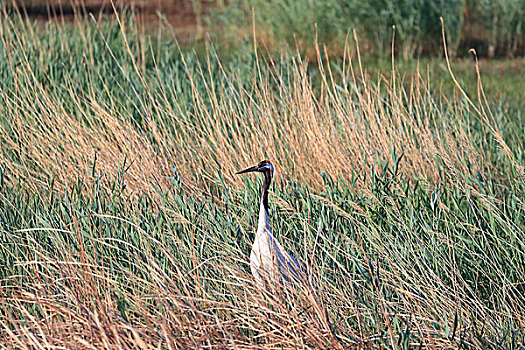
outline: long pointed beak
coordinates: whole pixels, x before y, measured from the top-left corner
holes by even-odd
[[[252,166],[252,167],[236,172],[236,174],[241,174],[250,172],[254,172],[258,170],[258,167],[256,166]]]

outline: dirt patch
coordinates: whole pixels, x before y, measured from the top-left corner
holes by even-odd
[[[178,32],[187,33],[195,33],[199,31],[203,24],[201,19],[210,7],[212,1],[172,0],[119,0],[114,1],[106,0],[19,0],[14,2],[17,7],[31,18],[45,22],[58,19],[66,21],[72,21],[76,19],[84,17],[90,13],[96,16],[113,14],[115,10],[120,11],[127,8],[135,14],[139,20],[149,24],[157,24],[162,21],[158,14],[161,14]],[[8,4],[8,8],[13,8],[13,4]]]

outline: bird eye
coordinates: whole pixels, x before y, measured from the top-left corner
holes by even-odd
[[[260,162],[258,166],[261,169],[267,169],[272,171],[272,172],[274,171],[274,167],[273,166],[270,162],[269,160],[264,160]]]

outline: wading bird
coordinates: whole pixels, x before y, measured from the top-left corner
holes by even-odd
[[[242,174],[250,172],[259,172],[263,174],[264,178],[261,197],[258,226],[254,242],[250,256],[250,263],[251,271],[258,285],[264,287],[265,281],[272,280],[282,277],[286,282],[298,282],[303,278],[301,270],[297,261],[288,253],[284,249],[272,234],[268,213],[268,192],[270,184],[272,180],[274,170],[273,165],[267,160],[263,160],[259,164],[238,172],[235,174]]]

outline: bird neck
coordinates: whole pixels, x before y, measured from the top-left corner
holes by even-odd
[[[264,173],[264,180],[262,189],[261,202],[259,216],[258,228],[257,233],[258,235],[266,233],[266,234],[272,232],[268,214],[268,190],[272,179],[272,175],[268,172],[269,173]]]
[[[264,172],[264,183],[263,181],[261,200],[262,205],[266,211],[267,213],[268,211],[268,192],[272,179],[272,173],[268,171],[269,172]]]

